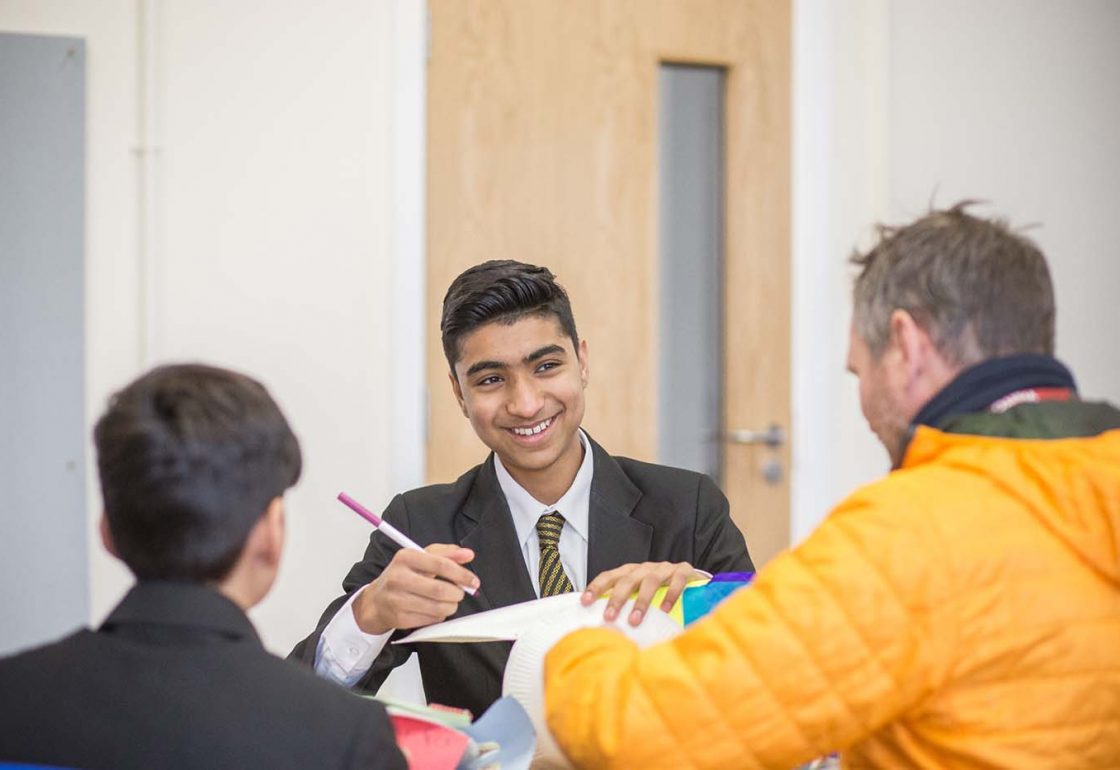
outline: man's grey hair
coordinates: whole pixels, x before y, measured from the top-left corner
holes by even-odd
[[[966,210],[977,202],[965,200],[945,210],[934,210],[910,224],[896,227],[878,225],[878,241],[867,253],[854,252],[851,262],[861,268],[854,285],[854,329],[877,359],[889,342],[891,313],[904,309],[930,334],[939,352],[951,363],[964,367],[986,359],[1022,353],[1054,354],[1055,307],[1052,283],[1045,257],[1032,240],[1011,230],[1004,220],[976,218]]]

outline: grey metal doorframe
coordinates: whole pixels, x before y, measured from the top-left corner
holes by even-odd
[[[85,486],[85,269],[84,265],[85,45],[80,38],[0,33],[0,475],[4,499],[0,511],[0,656],[53,638],[89,621],[88,535]]]

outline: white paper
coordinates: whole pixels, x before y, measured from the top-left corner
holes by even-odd
[[[422,628],[392,643],[397,644],[417,642],[447,642],[456,643],[516,640],[529,628],[543,621],[586,611],[579,603],[581,593],[567,593],[560,595],[538,599],[478,613]]]
[[[536,737],[532,766],[535,770],[547,768],[569,768],[570,764],[552,738],[544,718],[543,691],[543,662],[545,654],[560,638],[580,628],[597,627],[613,627],[642,648],[663,641],[681,632],[681,627],[660,609],[650,608],[639,627],[633,627],[626,621],[634,603],[632,598],[624,604],[618,616],[622,622],[607,623],[602,619],[608,599],[599,599],[587,608],[580,604],[581,593],[569,593],[487,611],[423,628],[394,643],[430,642],[456,643],[510,640],[514,642],[503,679],[503,695],[511,696],[524,708]]]
[[[469,770],[475,766],[490,767],[495,766],[505,770],[527,770],[534,756],[535,744],[535,732],[530,718],[518,701],[511,697],[503,697],[490,706],[484,714],[472,724],[462,730],[478,744],[497,743],[497,751],[487,754],[476,761],[460,763],[460,770]]]
[[[579,614],[563,613],[553,621],[537,623],[515,642],[508,659],[503,679],[503,694],[512,696],[518,700],[528,713],[537,735],[536,749],[533,764],[534,770],[570,768],[568,761],[553,739],[545,719],[543,685],[543,664],[546,653],[562,638],[577,629],[601,626],[614,628],[642,648],[670,639],[681,632],[682,628],[663,611],[651,608],[639,626],[634,628],[627,622],[607,624],[601,618],[608,601],[602,598]],[[630,599],[618,615],[626,619],[634,601]]]

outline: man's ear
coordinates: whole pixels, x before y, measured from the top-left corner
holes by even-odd
[[[103,511],[99,521],[99,530],[100,536],[103,546],[109,554],[118,559],[120,559],[106,514]]]
[[[589,368],[588,347],[586,339],[581,340],[577,349],[577,355],[580,366],[581,381],[584,388],[588,385],[589,377]]]
[[[452,389],[463,415],[469,419],[469,415],[467,410],[462,392],[461,386],[454,371],[452,369],[448,374]]]
[[[251,562],[263,563],[269,566],[278,567],[281,558],[285,536],[285,527],[282,498],[276,497],[271,500],[260,518],[251,530],[243,551],[243,558],[247,556]]]
[[[908,311],[897,309],[891,313],[889,324],[890,334],[890,342],[899,357],[909,380],[915,383],[927,374],[931,363],[930,355],[936,355],[936,348],[929,334],[913,317]]]
[[[274,563],[279,564],[283,550],[286,532],[286,524],[282,497],[278,496],[270,501],[263,518],[266,529],[266,549],[270,558]]]

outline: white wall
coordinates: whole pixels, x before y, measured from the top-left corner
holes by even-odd
[[[378,507],[397,490],[422,479],[422,276],[423,5],[409,0],[333,0],[316,4],[267,2],[108,2],[10,0],[0,7],[0,30],[85,36],[88,50],[87,331],[87,423],[99,416],[110,393],[150,364],[173,360],[204,360],[245,370],[261,379],[282,405],[301,440],[306,460],[303,480],[287,498],[289,542],[282,574],[271,596],[252,613],[268,647],[283,652],[309,631],[368,537],[368,526],[332,501],[341,488]],[[97,623],[131,582],[91,536],[91,620]],[[148,110],[140,96],[146,58],[152,65]],[[150,175],[141,176],[143,159],[151,158]],[[140,115],[147,115],[149,128],[142,137]],[[99,499],[91,471],[90,500]],[[91,534],[99,510],[91,503]]]
[[[889,466],[885,454],[861,421],[855,378],[846,372],[851,276],[845,258],[857,244],[867,243],[871,224],[884,216],[886,209],[886,146],[887,0],[796,0],[794,4],[793,161],[793,389],[791,537],[796,541],[804,537],[838,499],[859,484],[882,474]]]
[[[905,222],[924,212],[932,200],[943,207],[965,197],[988,199],[994,206],[979,211],[1006,215],[1015,224],[1042,223],[1031,232],[1049,258],[1057,290],[1058,355],[1075,370],[1083,395],[1120,402],[1120,346],[1111,343],[1112,330],[1120,328],[1120,262],[1115,255],[1115,212],[1120,210],[1120,71],[1120,4],[1113,1],[976,0],[795,0],[795,75],[794,488],[793,533],[798,538],[810,531],[832,505],[859,484],[884,472],[888,462],[859,415],[854,379],[842,371],[850,306],[850,272],[842,262],[854,244],[866,244],[873,221]]]
[[[1028,232],[1049,257],[1057,296],[1057,354],[1072,367],[1084,396],[1120,401],[1120,347],[1111,340],[1120,325],[1120,264],[1117,249],[1117,215],[1120,205],[1120,4],[1113,0],[1078,0],[1058,3],[1047,0],[942,0],[936,4],[917,0],[893,0],[890,21],[890,216],[907,217],[924,210],[935,193],[940,206],[967,197],[992,201],[990,211],[1003,213],[1016,225],[1038,224]]]

